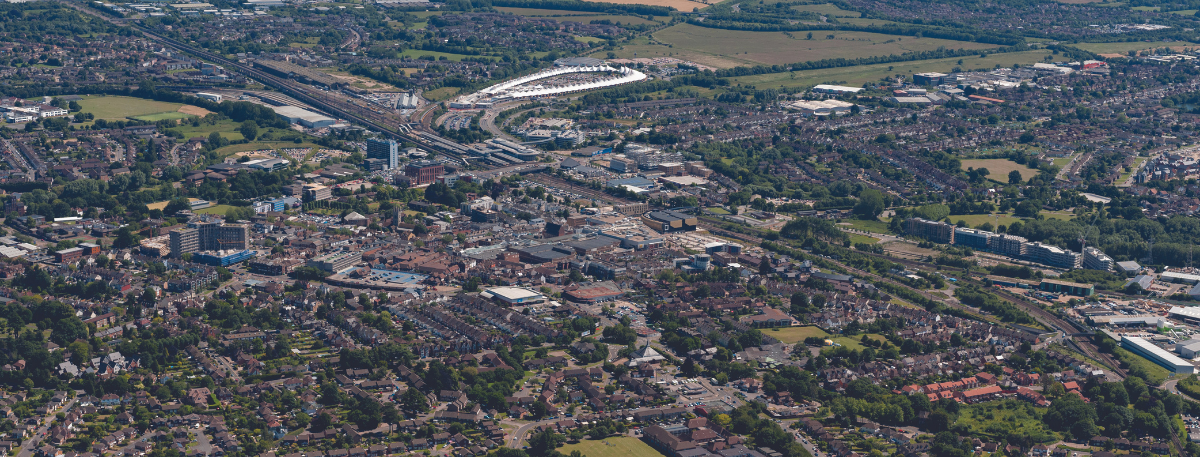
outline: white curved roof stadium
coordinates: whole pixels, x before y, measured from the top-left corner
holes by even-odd
[[[616,68],[606,65],[598,66],[560,66],[497,84],[461,98],[456,104],[460,105],[473,104],[481,102],[499,102],[516,99],[547,96],[605,88],[644,80],[648,77],[639,71],[625,67]],[[612,73],[611,77],[585,82],[556,85],[538,85],[528,86],[528,84],[540,80],[572,73]]]

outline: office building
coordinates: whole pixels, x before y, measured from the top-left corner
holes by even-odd
[[[1028,243],[1026,238],[1018,236],[1005,234],[1002,234],[991,238],[990,242],[992,251],[999,254],[1017,258],[1026,256]]]
[[[444,168],[442,164],[437,162],[427,160],[410,163],[405,167],[405,175],[408,177],[411,184],[417,186],[435,182],[437,177],[444,174]]]
[[[943,73],[930,72],[926,73],[921,73],[913,75],[913,83],[917,85],[926,86],[935,86],[943,84],[945,82],[945,78],[949,75]]]
[[[942,222],[928,220],[921,218],[911,218],[905,221],[905,230],[908,235],[928,240],[933,242],[945,244],[954,244],[955,226]]]
[[[652,211],[645,214],[642,218],[644,224],[649,227],[661,233],[684,231],[692,231],[696,229],[698,222],[696,217],[682,213],[666,210],[668,211]]]
[[[1108,271],[1112,271],[1114,264],[1114,260],[1095,247],[1086,247],[1084,251],[1082,264],[1084,268],[1096,270]]]
[[[367,141],[367,159],[378,159],[383,160],[385,169],[396,169],[399,165],[399,151],[397,142],[393,140],[376,140],[372,139]]]
[[[303,188],[303,198],[305,202],[320,201],[330,199],[332,196],[332,188],[318,184],[306,184]]]
[[[199,221],[190,221],[185,228],[177,229],[170,232],[170,255],[174,258],[179,258],[186,253],[193,253],[201,251],[245,251],[249,249],[250,234],[248,226],[241,224],[226,224],[219,220],[203,220]]]
[[[1122,336],[1121,347],[1132,352],[1148,359],[1176,374],[1191,374],[1195,373],[1195,366],[1190,363],[1142,338],[1136,337]]]
[[[1026,255],[1029,260],[1051,266],[1061,268],[1070,269],[1079,268],[1081,261],[1081,254],[1038,242],[1026,244]]]
[[[989,241],[996,233],[987,231],[965,228],[955,228],[953,240],[955,245],[967,247],[978,250],[985,250],[989,249]]]

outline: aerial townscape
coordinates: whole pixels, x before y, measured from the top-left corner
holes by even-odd
[[[0,9],[0,449],[9,457],[1200,457],[1200,0],[284,0],[4,0]]]

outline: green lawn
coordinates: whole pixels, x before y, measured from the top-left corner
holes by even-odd
[[[1021,219],[1008,214],[1001,214],[997,217],[990,214],[974,214],[972,215],[949,215],[951,222],[956,223],[961,220],[966,222],[971,227],[976,227],[986,222],[991,223],[994,229],[997,224],[1007,226]]]
[[[423,97],[429,100],[436,101],[441,101],[449,98],[457,94],[460,88],[456,87],[444,87],[429,91],[423,92]]]
[[[96,119],[117,120],[123,120],[130,117],[177,111],[184,104],[174,103],[169,103],[131,97],[117,96],[88,96],[79,101],[83,112],[94,114]]]
[[[416,59],[431,56],[435,59],[439,60],[443,57],[450,61],[460,61],[465,57],[480,57],[461,54],[446,53],[442,52],[420,50],[416,49],[406,49],[400,53],[400,57],[410,57]]]
[[[956,424],[966,426],[972,436],[978,436],[992,442],[1011,436],[1027,436],[1040,443],[1048,443],[1061,439],[1056,433],[1048,429],[1041,420],[1044,410],[1019,400],[1011,399],[997,402],[988,402],[972,405],[961,406]]]
[[[861,343],[861,335],[852,337],[848,336],[830,338],[834,343],[842,345],[849,349],[862,351],[866,347]],[[872,339],[879,341],[885,341],[886,339],[882,335],[869,334],[868,336]]]
[[[196,210],[195,213],[208,214],[225,215],[229,209],[235,208],[230,205],[214,205],[214,206],[207,208]]]
[[[176,111],[165,112],[138,116],[133,116],[133,119],[151,122],[155,122],[163,120],[186,119],[194,116]]]
[[[191,123],[185,123],[172,129],[182,132],[185,138],[202,137],[206,138],[213,132],[217,132],[226,139],[232,141],[242,140],[244,138],[242,134],[237,131],[239,124],[231,120],[226,120],[219,121],[212,125],[201,122],[199,127],[193,127]],[[260,129],[260,134],[274,130],[275,129]]]
[[[768,329],[763,331],[764,334],[773,337],[786,344],[794,344],[803,342],[805,338],[812,337],[819,337],[824,338],[830,336],[826,331],[814,326],[804,326],[800,327],[792,327]]]
[[[874,233],[885,234],[889,234],[888,223],[883,221],[874,220],[846,219],[839,222],[841,223],[847,224],[853,228],[859,230]]]
[[[1026,166],[1007,159],[967,159],[961,161],[961,169],[966,170],[969,168],[979,169],[983,168],[989,171],[987,178],[1003,183],[1008,184],[1008,174],[1014,170],[1019,172],[1023,181],[1025,181],[1038,175],[1038,170],[1030,168]]]
[[[568,455],[573,451],[578,450],[587,457],[659,457],[663,455],[652,447],[638,439],[626,436],[595,440],[585,439],[578,443],[565,445],[557,450],[562,453]]]
[[[850,234],[850,241],[855,244],[859,243],[874,244],[880,241],[878,238],[856,234]]]
[[[1105,53],[1112,53],[1125,54],[1131,51],[1140,51],[1165,47],[1176,48],[1191,47],[1195,47],[1196,44],[1182,41],[1160,42],[1135,41],[1133,42],[1090,43],[1079,43],[1071,44],[1070,46],[1098,54]]]
[[[730,213],[729,211],[723,208],[719,207],[711,207],[706,209],[706,211],[712,214],[721,215],[729,215]]]

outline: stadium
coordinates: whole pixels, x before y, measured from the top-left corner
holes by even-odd
[[[488,87],[479,91],[462,97],[450,103],[450,107],[459,109],[488,108],[497,103],[513,100],[537,98],[605,88],[646,80],[647,76],[639,71],[625,67],[615,68],[597,59],[587,58],[574,58],[556,60],[555,67]]]

